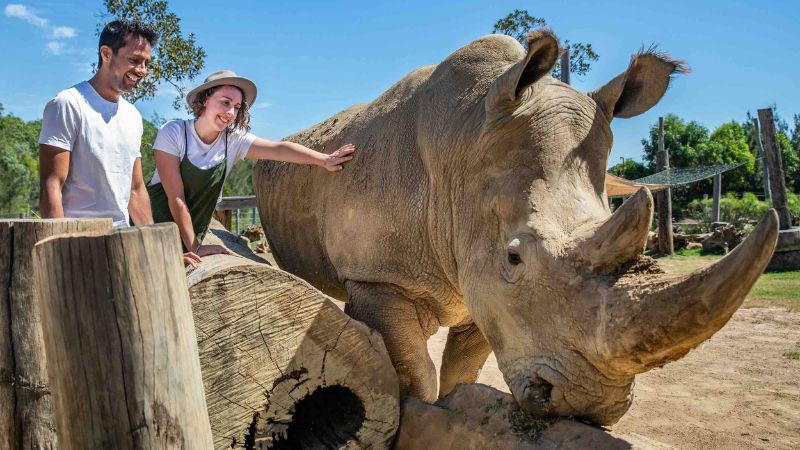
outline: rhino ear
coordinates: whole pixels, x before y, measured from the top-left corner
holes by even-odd
[[[530,33],[527,37],[528,50],[525,57],[513,65],[498,77],[493,83],[487,96],[487,104],[491,107],[509,102],[513,102],[523,90],[550,72],[555,64],[559,54],[559,46],[557,37],[548,29],[541,29]]]
[[[643,49],[633,56],[627,70],[616,77],[599,89],[589,94],[606,114],[609,121],[614,117],[629,118],[640,114],[650,109],[659,101],[667,89],[671,80],[674,75],[688,73],[689,69],[683,61],[673,60],[665,54],[657,52],[653,46],[647,50]]]

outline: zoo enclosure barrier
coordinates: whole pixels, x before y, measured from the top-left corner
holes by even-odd
[[[259,216],[257,210],[257,204],[255,195],[241,196],[222,197],[216,207],[216,217],[228,230],[233,231],[238,235],[245,229],[252,225],[261,225]]]

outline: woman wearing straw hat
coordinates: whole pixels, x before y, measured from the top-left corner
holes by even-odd
[[[249,108],[254,102],[257,92],[255,84],[231,71],[224,70],[211,74],[202,84],[188,92],[187,101],[196,119],[169,121],[160,128],[154,143],[156,169],[148,186],[155,223],[172,221],[177,224],[184,247],[198,256],[232,252],[222,245],[201,245],[211,219],[227,175],[236,161],[243,159],[268,159],[303,164],[317,165],[334,172],[342,170],[342,165],[352,159],[355,148],[349,144],[330,154],[321,153],[295,143],[269,141],[249,133]]]

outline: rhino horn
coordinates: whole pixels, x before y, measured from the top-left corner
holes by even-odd
[[[604,359],[616,373],[629,375],[640,373],[678,359],[710,337],[726,323],[738,308],[771,259],[778,238],[778,219],[775,210],[770,210],[762,219],[750,236],[732,252],[714,264],[690,274],[676,278],[647,283],[620,280],[617,294],[604,308],[602,332],[597,343],[608,352]]]
[[[604,222],[590,232],[575,245],[572,257],[583,265],[594,271],[613,271],[623,264],[632,260],[644,251],[653,214],[653,199],[648,189],[643,187],[620,207]]]

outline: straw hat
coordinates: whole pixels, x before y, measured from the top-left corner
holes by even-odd
[[[249,105],[253,106],[257,93],[257,88],[253,82],[246,78],[238,76],[235,72],[228,70],[221,70],[211,74],[205,79],[204,83],[196,87],[189,92],[186,97],[188,103],[190,107],[193,101],[198,94],[206,89],[223,85],[231,85],[240,88],[244,94],[244,99]]]

